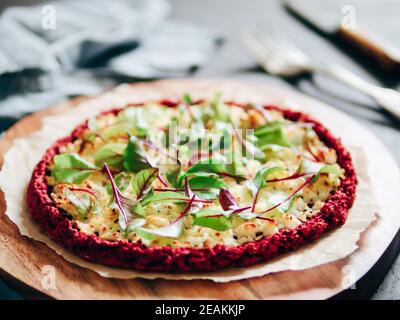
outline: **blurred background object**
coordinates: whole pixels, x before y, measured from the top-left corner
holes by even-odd
[[[384,0],[376,1],[354,0],[350,1],[344,0],[330,0],[326,1],[310,0],[286,0],[285,3],[288,9],[296,16],[320,32],[328,36],[339,39],[367,57],[380,68],[385,72],[396,73],[400,72],[400,35],[397,31],[398,25],[399,4],[397,0]]]
[[[137,80],[184,76],[205,63],[216,48],[218,41],[217,35],[210,30],[169,20],[170,4],[165,0],[122,0],[118,1],[98,0],[65,0],[65,1],[45,3],[31,7],[13,7],[5,9],[2,13],[0,19],[0,96],[3,100],[0,104],[0,116],[9,118],[10,122],[23,115],[54,103],[67,96],[95,94],[120,82]]]
[[[291,42],[293,41],[284,34],[274,29],[268,29],[264,30],[257,26],[254,26],[243,32],[244,43],[254,55],[261,67],[267,72],[275,76],[290,77],[299,76],[303,74],[320,73],[337,80],[371,97],[382,108],[399,121],[400,121],[400,93],[395,90],[372,84],[357,76],[357,75],[335,63],[322,60],[317,60],[313,57],[307,55]]]

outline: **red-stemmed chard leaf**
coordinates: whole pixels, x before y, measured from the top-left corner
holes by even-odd
[[[93,202],[90,196],[85,192],[78,194],[72,191],[68,188],[65,192],[66,197],[71,203],[75,208],[79,215],[81,219],[84,219],[91,210],[93,206]]]
[[[158,177],[157,177],[160,182],[164,187],[168,188],[169,186],[166,180],[162,177],[161,173],[158,173]]]
[[[117,186],[115,182],[111,172],[107,164],[104,164],[104,170],[107,175],[109,179],[111,184],[112,190],[114,196],[115,202],[120,212],[119,224],[123,232],[127,229],[129,222],[128,214],[125,209],[123,201],[120,199],[125,198],[125,200],[130,200],[124,196],[123,195]],[[121,218],[122,215],[122,220]]]
[[[172,238],[177,238],[181,235],[183,228],[183,218],[191,211],[195,196],[194,193],[183,210],[178,216],[170,225],[156,229],[138,228],[138,232],[144,239],[151,240],[154,236]]]
[[[183,219],[191,210],[195,201],[195,195],[190,188],[187,177],[185,183],[185,190],[186,194],[190,199],[183,210],[171,224],[165,227],[154,229],[140,228],[138,229],[139,235],[148,240],[151,240],[155,236],[171,238],[177,238],[181,235],[183,228]]]
[[[231,229],[231,221],[229,216],[225,216],[223,211],[213,208],[209,208],[200,211],[193,214],[193,225],[196,225],[213,229],[219,231],[225,231]]]
[[[87,189],[83,188],[79,188],[72,187],[68,188],[70,191],[83,192],[91,195],[96,198],[97,198],[96,193],[94,191]]]
[[[98,170],[98,167],[97,167],[79,155],[74,153],[66,153],[54,156],[54,166],[51,173],[57,182],[62,182],[69,183],[80,184],[92,174],[93,172]]]
[[[251,206],[241,207],[238,204],[236,200],[229,190],[225,188],[221,188],[220,191],[218,199],[220,204],[224,211],[234,210],[233,211],[232,213],[239,213],[243,211],[247,210],[251,208]]]
[[[278,207],[284,203],[288,201],[301,190],[306,187],[309,183],[311,183],[313,179],[316,175],[314,174],[309,177],[308,177],[306,181],[297,188],[286,198],[282,201],[271,207],[259,213],[259,214],[263,214],[273,210]]]
[[[174,221],[174,223],[184,218],[191,210],[195,201],[200,199],[196,199],[196,195],[195,194],[190,188],[188,179],[186,176],[185,183],[185,191],[186,195],[190,198],[190,200],[187,204],[185,208],[180,214]]]
[[[140,200],[150,189],[153,182],[158,176],[159,172],[159,168],[148,168],[142,170],[137,173],[131,183],[132,188],[135,193],[136,196],[136,200]]]
[[[277,172],[282,172],[284,168],[280,167],[276,166],[277,167],[263,168],[258,171],[256,175],[253,180],[249,184],[250,190],[252,191],[254,198],[251,210],[253,212],[255,212],[255,208],[257,203],[258,197],[260,190],[264,188],[264,186],[265,188],[267,183],[266,178],[270,175]]]

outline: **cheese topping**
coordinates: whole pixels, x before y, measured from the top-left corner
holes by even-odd
[[[88,127],[81,132],[76,140],[63,146],[50,164],[47,182],[51,187],[51,196],[57,206],[79,231],[112,241],[123,240],[142,243],[147,246],[162,246],[202,248],[222,244],[234,246],[268,237],[284,228],[294,228],[319,212],[327,199],[338,187],[344,171],[337,165],[336,151],[325,146],[309,123],[288,121],[279,111],[267,110],[255,105],[244,106],[226,105],[218,94],[213,100],[193,104],[188,96],[175,107],[166,107],[160,103],[150,102],[140,106],[128,107],[117,113],[109,113],[88,121]]]

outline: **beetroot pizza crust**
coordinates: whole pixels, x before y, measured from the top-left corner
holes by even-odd
[[[336,150],[339,165],[345,170],[345,177],[341,182],[336,192],[330,195],[318,214],[293,229],[283,229],[269,237],[235,246],[228,246],[219,244],[209,248],[195,248],[147,247],[143,244],[130,242],[126,240],[110,241],[101,238],[95,235],[86,234],[74,228],[70,220],[66,218],[56,206],[49,194],[49,187],[46,182],[47,166],[58,152],[60,147],[76,139],[79,133],[87,127],[86,123],[81,125],[74,130],[71,135],[57,141],[53,146],[48,149],[42,159],[34,169],[27,193],[27,200],[31,215],[39,223],[42,230],[52,239],[76,255],[89,261],[111,266],[147,271],[175,271],[182,272],[211,271],[231,267],[246,267],[294,250],[304,244],[315,241],[324,233],[343,224],[346,220],[348,211],[354,203],[357,179],[349,152],[343,147],[339,139],[335,138],[322,124],[302,113],[280,108],[275,106],[265,106],[265,108],[281,111],[285,118],[294,121],[301,121],[313,124],[313,129],[327,146]],[[167,107],[175,107],[176,103],[169,101],[160,101]],[[115,109],[104,113],[117,113],[122,109]],[[230,105],[236,104],[230,101]]]

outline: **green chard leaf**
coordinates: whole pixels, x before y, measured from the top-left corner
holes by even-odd
[[[220,188],[227,188],[226,184],[221,180],[215,177],[207,176],[197,176],[189,180],[189,186],[198,197],[202,199],[209,200],[213,200],[218,198]],[[203,188],[205,190],[199,190]]]
[[[126,147],[126,143],[110,143],[104,145],[98,149],[94,156],[96,166],[101,167],[106,163],[108,165],[112,168],[119,169],[123,169],[123,154]]]
[[[116,137],[126,136],[130,136],[132,131],[132,128],[130,124],[126,122],[121,122],[123,123],[117,123],[113,125],[100,130],[101,134],[101,137],[105,140],[110,139]]]
[[[144,225],[141,215],[143,215],[143,211],[138,201],[127,197],[123,195],[121,191],[118,187],[107,164],[105,164],[104,167],[105,172],[110,180],[112,191],[113,196],[109,205],[109,207],[117,209],[119,212],[119,219],[118,219],[122,234],[127,237],[129,232],[133,231],[136,228],[138,228],[138,224]]]
[[[122,173],[117,174],[114,178],[115,183],[118,188],[121,192],[124,192],[129,186],[133,178],[132,176],[125,172],[120,172]],[[107,190],[108,194],[112,194],[113,192],[112,187],[110,182],[107,186]]]
[[[274,121],[255,129],[254,133],[257,138],[257,147],[263,150],[270,145],[278,145],[286,147],[291,147],[292,145],[289,139],[286,135],[283,129],[282,122]]]
[[[163,192],[159,192],[155,193],[148,197],[146,197],[142,200],[141,204],[143,207],[151,203],[170,202],[181,203],[186,201],[184,200],[189,200],[191,199],[182,194],[172,191],[165,191]]]
[[[190,167],[186,174],[199,173],[197,172],[212,173],[219,174],[223,175],[226,174],[231,176],[240,177],[246,177],[246,171],[242,163],[238,161],[236,157],[230,163],[224,164],[222,160],[211,158],[197,163]]]
[[[181,165],[178,164],[172,169],[167,172],[166,173],[165,175],[167,180],[169,184],[176,188],[179,188],[183,186],[183,180],[180,179],[180,176],[182,176],[183,172]]]
[[[204,227],[213,229],[219,231],[225,231],[231,228],[231,223],[230,219],[226,216],[226,212],[217,209],[209,209],[205,209],[197,212],[193,214],[194,219],[192,224]]]
[[[70,201],[77,211],[81,219],[84,219],[91,210],[93,206],[93,203],[91,199],[89,194],[81,192],[74,192],[68,189],[66,189],[65,194],[67,199]]]
[[[284,170],[282,167],[276,166],[277,167],[262,168],[257,172],[253,180],[248,182],[246,185],[253,195],[254,199],[253,200],[252,210],[250,211],[254,212],[256,204],[258,199],[258,195],[261,189],[265,188],[267,184],[266,180],[268,176],[272,174],[277,172],[281,172]]]
[[[120,112],[117,118],[119,121],[128,123],[136,136],[142,137],[146,136],[147,133],[149,129],[149,125],[145,119],[144,115],[144,111],[142,108],[138,107],[129,107]]]
[[[123,165],[126,170],[136,173],[144,169],[152,167],[151,166],[146,159],[144,150],[136,137],[132,136],[129,141],[127,146],[123,154]]]
[[[315,178],[314,176],[313,181],[314,182],[319,179],[320,175],[323,173],[330,173],[335,175],[342,179],[344,178],[344,176],[339,165],[335,164],[331,165],[327,165],[322,163],[318,163],[303,159],[299,166],[298,171],[301,174],[315,174]]]
[[[283,172],[284,170],[284,168],[279,166],[274,166],[276,167],[269,167],[260,169],[256,174],[256,175],[253,181],[254,185],[259,189],[264,188],[266,185],[266,181],[269,175],[274,174],[272,173]]]
[[[54,178],[59,182],[72,183],[79,184],[81,183],[90,176],[92,172],[93,172],[99,169],[94,165],[78,155],[74,153],[65,154],[61,154],[54,157],[54,166],[51,173]]]
[[[138,201],[131,210],[131,212],[136,214],[142,217],[144,217],[146,214],[145,210],[144,212],[144,207],[141,203],[141,202]]]
[[[138,200],[145,196],[149,191],[153,182],[157,177],[159,172],[159,168],[148,168],[142,170],[138,172],[132,180],[131,183],[132,188],[137,200]]]
[[[292,208],[295,202],[298,198],[302,196],[302,194],[303,193],[299,192],[297,193],[291,197],[291,198],[288,204],[286,212],[290,211]]]
[[[183,102],[188,105],[191,105],[192,104],[192,100],[191,96],[187,93],[185,93],[182,97]]]

